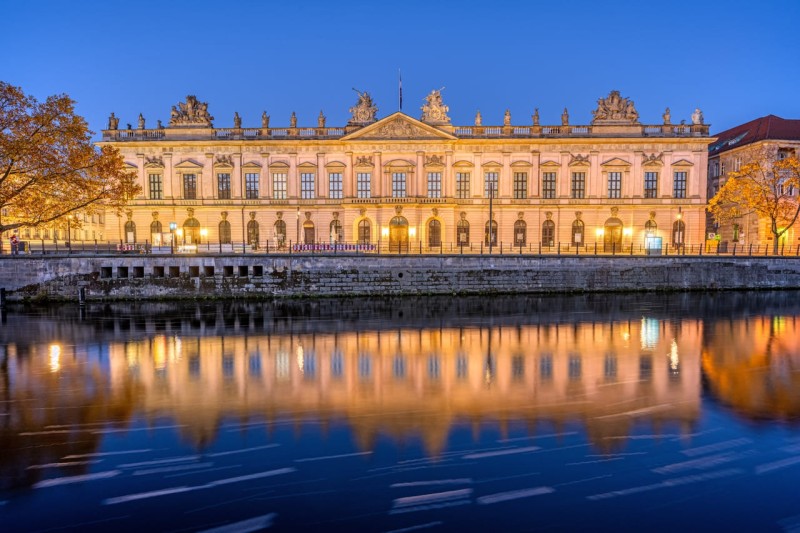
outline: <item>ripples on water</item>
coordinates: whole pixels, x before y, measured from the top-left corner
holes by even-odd
[[[205,530],[227,526],[229,531],[276,530],[394,531],[665,530],[681,527],[744,530],[797,530],[800,526],[793,481],[800,475],[800,433],[796,424],[800,406],[800,295],[793,292],[551,297],[439,298],[262,303],[107,305],[8,309],[0,329],[0,523],[12,530]]]

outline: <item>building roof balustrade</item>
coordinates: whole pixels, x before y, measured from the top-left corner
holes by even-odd
[[[483,126],[457,126],[442,128],[459,138],[467,139],[554,138],[576,138],[587,137],[591,138],[638,137],[709,137],[709,124],[666,124],[656,125],[629,124],[621,125]],[[235,128],[200,128],[189,128],[102,130],[102,141],[109,142],[190,140],[238,140],[332,140],[339,139],[352,132],[343,127]]]

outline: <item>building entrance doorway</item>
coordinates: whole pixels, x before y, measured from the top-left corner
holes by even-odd
[[[389,227],[389,248],[390,252],[408,251],[409,241],[408,235],[409,231],[409,225],[407,219],[401,216],[396,216],[391,219]]]
[[[618,252],[622,251],[623,225],[622,221],[615,217],[607,219],[604,225],[604,252]]]

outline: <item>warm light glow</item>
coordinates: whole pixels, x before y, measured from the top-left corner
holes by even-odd
[[[623,231],[623,235],[626,237],[630,237],[632,234],[632,229],[630,228],[624,228]]]
[[[388,227],[384,227],[381,229],[381,233],[382,237],[387,238],[389,235],[389,229]]]
[[[181,229],[177,229],[175,232],[179,237],[183,235],[183,230]]]
[[[301,374],[305,373],[304,372],[304,351],[301,345],[298,345],[297,349],[296,350],[296,357],[298,368]]]
[[[679,368],[679,362],[678,347],[677,343],[675,339],[673,339],[671,344],[671,348],[669,357],[670,365],[670,369],[673,371],[677,371]]]
[[[416,236],[416,228],[414,227],[410,227],[409,230],[409,236],[413,238],[414,237]]]
[[[200,234],[203,238],[207,237],[208,233],[208,229],[207,228],[203,228],[200,230]]]
[[[49,366],[52,373],[58,372],[60,369],[60,363],[61,349],[60,345],[52,344],[49,348]]]
[[[596,236],[598,237],[602,237],[604,234],[604,229],[602,228],[597,228],[596,231]]]
[[[678,220],[682,219],[682,213],[678,213],[676,216],[676,217]]]
[[[170,222],[169,225],[169,227],[171,231],[175,231],[177,227],[177,223],[175,222]]]

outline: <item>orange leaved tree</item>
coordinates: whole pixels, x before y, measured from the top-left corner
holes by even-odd
[[[763,146],[750,149],[742,153],[742,163],[738,171],[728,172],[726,181],[709,203],[708,209],[718,223],[724,223],[749,213],[755,213],[759,219],[767,222],[773,238],[773,253],[778,254],[779,239],[796,221],[800,212],[798,193],[800,189],[800,160],[795,156],[779,159],[776,147]]]
[[[66,95],[54,95],[41,102],[25,94],[22,89],[0,81],[0,215],[0,232],[21,227],[32,227],[54,221],[77,211],[91,213],[105,209],[120,210],[139,190],[134,175],[125,170],[122,157],[115,148],[105,147],[99,149],[94,145],[85,119],[75,113],[73,100]]]

